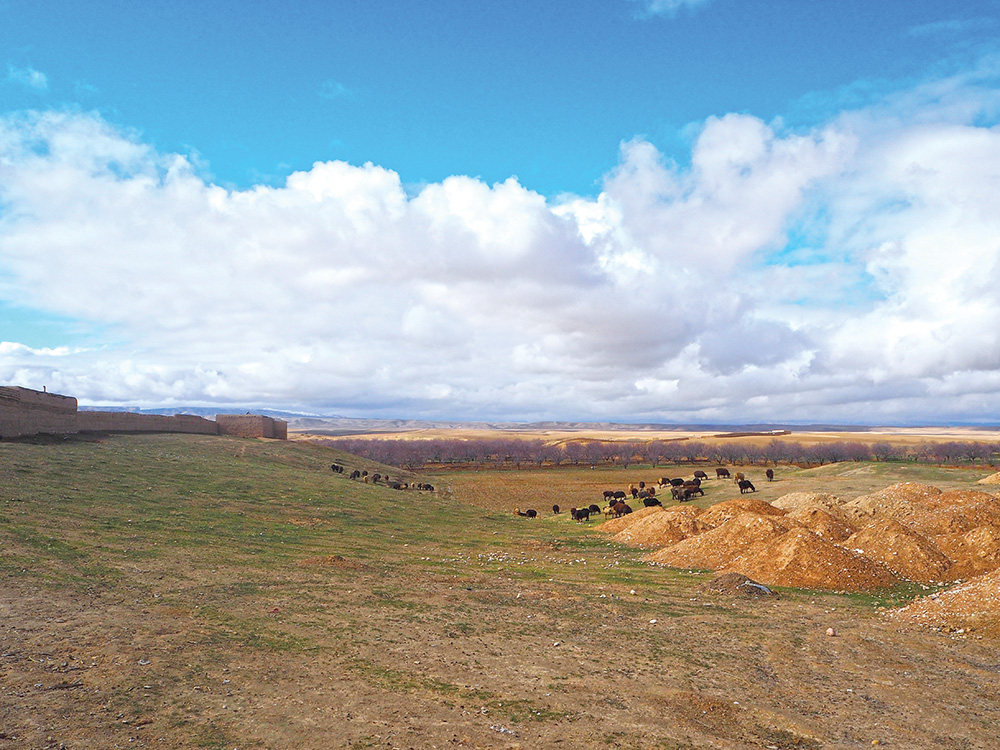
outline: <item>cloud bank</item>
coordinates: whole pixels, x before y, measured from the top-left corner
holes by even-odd
[[[0,380],[79,396],[86,402],[143,404],[250,403],[356,415],[460,418],[878,422],[996,421],[1000,400],[1000,132],[995,123],[999,98],[988,65],[972,75],[936,80],[800,133],[738,113],[704,121],[683,169],[642,138],[625,142],[598,195],[548,200],[512,179],[492,185],[461,175],[408,192],[395,172],[379,165],[321,161],[278,186],[231,191],[205,181],[184,155],[159,153],[137,136],[88,113],[32,112],[0,118],[0,301],[82,322],[92,333],[77,346],[32,347],[12,339],[0,344]]]

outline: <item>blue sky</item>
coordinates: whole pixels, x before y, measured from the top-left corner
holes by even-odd
[[[0,0],[0,381],[74,394],[84,402],[149,405],[246,403],[362,416],[660,421],[1000,422],[1000,274],[996,210],[1000,172],[1000,2],[609,0],[567,3],[509,2],[60,2]]]

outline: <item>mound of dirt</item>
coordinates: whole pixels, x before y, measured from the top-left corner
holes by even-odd
[[[700,590],[706,593],[747,598],[755,598],[777,596],[779,595],[763,584],[759,583],[740,573],[725,573],[700,586]]]
[[[675,506],[658,513],[646,514],[630,523],[613,537],[616,541],[633,546],[658,548],[673,544],[701,532],[704,528],[697,517],[704,512],[696,506]]]
[[[789,512],[804,510],[810,510],[816,508],[824,510],[828,510],[842,502],[837,496],[825,493],[813,492],[793,492],[782,496],[770,503],[774,506]]]
[[[719,569],[746,555],[752,555],[764,548],[772,541],[790,530],[790,523],[775,517],[743,512],[716,527],[644,556],[646,561],[682,568],[696,568]],[[711,511],[705,511],[702,516],[706,515]]]
[[[721,572],[739,572],[761,581],[768,585],[853,591],[868,591],[890,587],[899,583],[899,578],[881,564],[853,551],[837,545],[804,528],[793,528],[752,555],[735,560],[721,568]]]
[[[719,503],[700,513],[694,506],[679,506],[642,516],[638,513],[602,525],[601,529],[616,532],[616,541],[640,547],[659,547],[642,558],[648,562],[682,568],[707,568],[722,572],[739,572],[771,585],[858,591],[893,586],[905,580],[928,584],[965,579],[1000,569],[1000,498],[991,494],[969,490],[942,492],[934,486],[917,483],[900,483],[846,502],[824,493],[793,493],[778,499],[775,506],[754,497],[743,496]]]
[[[908,580],[928,583],[946,580],[953,561],[941,551],[935,543],[926,537],[916,533],[893,519],[879,519],[862,528],[844,542],[842,546],[860,553],[872,560],[880,562],[899,577]]]
[[[886,617],[899,622],[920,625],[947,632],[972,633],[990,637],[1000,636],[1000,569],[972,579],[949,590],[923,597],[902,608],[890,611]]]
[[[916,505],[929,496],[941,494],[941,490],[932,486],[914,482],[904,482],[895,484],[883,489],[839,505],[833,510],[834,515],[849,524],[858,526],[863,525],[873,519],[886,517],[902,520],[914,515]]]
[[[977,484],[1000,484],[1000,472],[998,472],[978,480]]]
[[[608,533],[616,534],[645,517],[654,514],[664,512],[664,508],[660,506],[652,506],[641,508],[618,518],[611,518],[595,527],[595,530]]]
[[[907,520],[908,524],[918,532],[929,535],[958,534],[986,526],[1000,526],[1000,500],[988,493],[973,491],[948,491],[936,495],[923,497],[917,502],[917,507]]]
[[[825,510],[817,507],[803,507],[788,511],[786,518],[797,521],[815,533],[829,540],[838,543],[848,539],[856,530],[835,517]]]
[[[1000,528],[993,526],[985,526],[960,534],[941,535],[935,538],[935,544],[954,562],[948,572],[947,580],[971,578],[1000,568]]]
[[[727,501],[716,503],[702,513],[699,520],[705,528],[712,528],[718,526],[743,513],[750,513],[767,516],[785,516],[785,511],[757,498],[741,496]]]

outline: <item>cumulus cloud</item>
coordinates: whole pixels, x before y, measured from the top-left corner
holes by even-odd
[[[798,133],[744,114],[708,118],[693,141],[690,164],[681,168],[643,139],[626,141],[598,196],[549,200],[511,179],[494,184],[459,175],[407,192],[396,173],[381,165],[319,162],[274,187],[228,190],[205,181],[184,156],[163,153],[91,113],[38,112],[0,119],[0,300],[81,321],[99,332],[83,347],[46,351],[11,342],[0,345],[0,379],[103,403],[257,403],[344,413],[396,416],[756,421],[765,420],[909,421],[976,418],[997,412],[1000,371],[1000,218],[1000,129],[982,123],[995,106],[994,93],[981,75],[936,81]]]

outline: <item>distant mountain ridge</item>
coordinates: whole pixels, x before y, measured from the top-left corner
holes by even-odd
[[[286,421],[290,430],[335,436],[371,432],[396,432],[420,430],[484,430],[513,432],[520,431],[591,431],[670,432],[763,433],[786,430],[794,432],[873,432],[885,426],[818,423],[795,423],[787,422],[743,424],[729,423],[647,423],[568,421],[548,421],[526,422],[478,420],[474,421],[372,418],[314,414],[249,406],[185,406],[154,408],[99,406],[79,406],[80,411],[116,411],[166,415],[187,414],[211,418],[218,414],[259,414]],[[969,429],[996,430],[996,425],[963,425]]]

